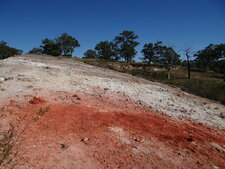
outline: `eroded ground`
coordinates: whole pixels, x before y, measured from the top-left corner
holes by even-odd
[[[224,119],[220,116],[224,111],[224,106],[180,91],[160,84],[148,82],[141,79],[79,63],[72,63],[55,59],[46,58],[30,58],[34,61],[24,59],[4,62],[0,68],[1,76],[12,77],[1,83],[0,126],[2,131],[7,131],[11,122],[16,128],[15,135],[17,139],[12,151],[19,151],[14,160],[18,169],[31,168],[53,169],[108,168],[207,168],[225,168],[225,154]],[[174,115],[170,112],[174,111]]]

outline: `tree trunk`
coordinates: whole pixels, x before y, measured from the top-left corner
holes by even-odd
[[[125,60],[127,64],[129,61],[129,59],[126,55]]]
[[[191,59],[191,53],[192,53],[190,48],[188,48],[185,50],[185,54],[187,59],[187,67],[188,75],[188,79],[192,78],[191,77],[191,65],[190,61]]]
[[[191,77],[191,70],[190,61],[188,59],[188,79],[192,78]]]
[[[171,78],[170,76],[171,72],[171,68],[168,68],[168,80],[172,79]]]

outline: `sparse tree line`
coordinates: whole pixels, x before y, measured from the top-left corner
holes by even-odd
[[[188,78],[191,78],[191,67],[203,70],[203,71],[210,70],[221,73],[225,74],[225,43],[217,45],[211,44],[204,49],[200,50],[195,53],[189,48],[183,50],[186,57],[186,61],[181,61],[180,56],[173,47],[168,46],[164,45],[162,41],[158,41],[154,43],[145,43],[141,52],[143,56],[141,59],[150,65],[153,64],[162,64],[168,71],[168,79],[170,79],[170,72],[172,67],[179,65],[187,66],[188,74]],[[87,50],[84,54],[84,58],[114,60],[116,61],[124,59],[127,62],[131,62],[135,56],[137,52],[134,48],[140,43],[135,40],[139,37],[132,31],[123,31],[111,41],[102,41],[98,43],[95,47],[95,49],[91,49]]]
[[[190,72],[192,67],[198,68],[202,70],[211,70],[225,74],[225,44],[219,44],[217,45],[211,44],[204,49],[200,50],[195,53],[194,54],[190,48],[185,49],[184,53],[187,59],[188,60],[180,62],[180,55],[176,52],[174,48],[169,46],[165,45],[160,41],[153,43],[145,43],[141,52],[143,56],[141,59],[145,62],[149,64],[162,64],[168,71],[168,78],[170,78],[170,71],[173,66],[180,64],[187,65],[188,72],[188,76],[190,79]],[[84,54],[84,58],[113,60],[116,61],[123,60],[126,62],[132,62],[137,53],[135,48],[140,44],[137,40],[138,36],[132,31],[125,30],[117,36],[111,41],[102,41],[97,44],[94,49],[87,50]],[[66,33],[62,33],[60,36],[54,39],[50,39],[46,38],[42,40],[42,44],[38,47],[34,48],[27,53],[31,54],[59,56],[72,56],[75,48],[80,47],[78,40],[74,37],[71,36]],[[0,43],[0,59],[4,59],[11,56],[16,55],[22,54],[22,50],[14,48],[8,46],[6,42],[2,41]],[[192,58],[196,58],[193,61]]]

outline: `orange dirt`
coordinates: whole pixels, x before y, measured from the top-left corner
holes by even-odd
[[[44,103],[46,101],[42,98],[41,98],[34,96],[36,97],[34,97],[28,102],[31,104],[35,104]]]
[[[217,129],[208,127],[185,120],[175,120],[163,115],[154,113],[151,109],[138,105],[126,96],[120,93],[112,94],[108,90],[104,90],[104,95],[93,95],[82,93],[73,93],[57,92],[51,93],[56,99],[51,99],[45,98],[45,102],[34,102],[38,104],[29,104],[21,106],[16,105],[17,101],[13,101],[14,104],[9,107],[14,117],[20,124],[18,132],[23,130],[25,126],[27,127],[16,146],[19,152],[17,156],[18,164],[17,168],[60,169],[64,168],[68,169],[83,168],[124,168],[144,168],[148,169],[155,168],[212,168],[216,166],[222,169],[225,165],[225,152],[221,151],[213,146],[212,142],[222,147],[225,145],[224,131]],[[37,113],[41,108],[47,111],[42,114]],[[44,108],[49,107],[49,110]]]

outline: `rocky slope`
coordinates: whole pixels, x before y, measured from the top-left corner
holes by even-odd
[[[19,152],[15,159],[18,168],[120,168],[209,168],[225,166],[225,139],[224,135],[225,123],[225,107],[221,104],[186,93],[178,89],[157,83],[148,81],[125,74],[92,66],[77,61],[44,56],[27,55],[20,57],[15,57],[0,61],[0,104],[1,108],[0,115],[0,126],[2,131],[8,130],[10,122],[16,126],[17,140],[13,148]]]

